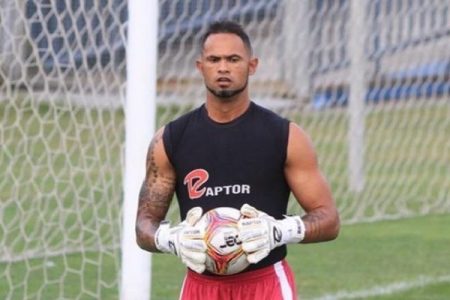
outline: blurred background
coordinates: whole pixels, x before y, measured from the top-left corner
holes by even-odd
[[[450,295],[450,237],[448,233],[450,205],[450,2],[446,0],[185,0],[159,0],[156,127],[160,126],[204,102],[204,86],[195,66],[201,35],[212,20],[231,19],[242,24],[252,39],[255,54],[260,60],[260,67],[249,83],[252,100],[296,122],[310,134],[317,150],[320,164],[330,183],[345,226],[339,239],[334,243],[292,248],[300,294],[303,299],[351,299],[384,296],[396,299],[447,299]],[[127,51],[128,3],[124,0],[13,0],[0,1],[0,299],[117,299],[120,279],[120,240],[123,192]],[[183,268],[176,260],[154,255],[153,299],[174,299],[181,284]],[[170,219],[179,220],[178,212],[175,200],[170,210]],[[299,212],[294,200],[290,202],[290,211]],[[175,268],[180,269],[180,276],[172,276]]]

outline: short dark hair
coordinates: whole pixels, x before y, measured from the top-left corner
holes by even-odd
[[[200,41],[200,49],[202,52],[204,44],[207,39],[211,34],[226,33],[234,34],[240,37],[244,44],[249,51],[251,55],[253,53],[251,42],[249,37],[241,25],[233,21],[227,20],[220,20],[222,21],[217,21],[210,24],[206,31],[203,35]]]

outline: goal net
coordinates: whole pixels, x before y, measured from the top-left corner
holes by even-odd
[[[202,80],[194,66],[194,62],[199,52],[198,42],[208,23],[225,18],[239,21],[249,33],[253,43],[255,54],[260,60],[257,72],[250,78],[250,92],[252,100],[277,112],[296,122],[310,134],[317,150],[320,164],[331,185],[344,222],[361,222],[450,211],[449,151],[450,113],[450,4],[447,0],[419,1],[392,0],[356,1],[237,0],[233,1],[160,1],[160,22],[158,80],[158,101],[167,108],[159,116],[162,125],[191,107],[204,102],[204,88]],[[297,206],[293,200],[289,209],[294,210]],[[177,216],[177,209],[174,205],[172,214]]]
[[[125,76],[125,37],[127,10],[125,1],[47,1],[1,0],[0,25],[0,299],[116,299],[119,273],[120,209],[122,197],[122,155],[124,135],[123,107]]]
[[[249,33],[261,65],[249,82],[252,100],[296,122],[309,133],[316,147],[321,167],[329,181],[344,223],[361,222],[450,212],[450,10],[448,0],[340,0],[211,0],[159,0],[157,127],[161,126],[204,101],[204,85],[195,67],[200,37],[210,22],[222,19],[232,19],[240,22]],[[127,0],[78,0],[70,1],[0,0],[0,196],[0,299],[117,299],[120,273],[120,243],[123,170],[126,32],[128,19]],[[172,205],[170,217],[178,220],[177,206]],[[292,200],[290,210],[299,209]]]

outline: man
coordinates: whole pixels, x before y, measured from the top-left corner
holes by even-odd
[[[181,117],[157,131],[148,149],[146,177],[141,188],[136,224],[137,240],[140,247],[151,252],[164,252],[176,254],[189,268],[183,284],[180,299],[296,299],[297,295],[293,273],[285,260],[286,244],[319,242],[336,239],[339,229],[339,217],[328,184],[320,172],[312,144],[305,132],[295,124],[252,102],[249,97],[248,79],[257,69],[258,59],[253,56],[251,44],[247,35],[239,25],[233,22],[225,21],[212,24],[201,40],[201,53],[195,65],[203,77],[206,88],[206,101],[204,105]],[[202,229],[195,226],[203,212],[219,206],[235,207],[247,218],[239,224],[240,238],[250,266],[238,275],[216,276],[205,272],[205,247]],[[178,200],[182,223],[173,227],[163,221],[175,192]],[[291,191],[305,212],[304,216],[285,216],[289,197]]]

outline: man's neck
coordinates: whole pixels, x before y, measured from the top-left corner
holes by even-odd
[[[230,122],[234,120],[246,112],[250,104],[250,100],[248,97],[244,98],[239,98],[228,101],[225,101],[218,99],[207,98],[205,106],[209,117],[214,121],[220,123],[226,123]]]

